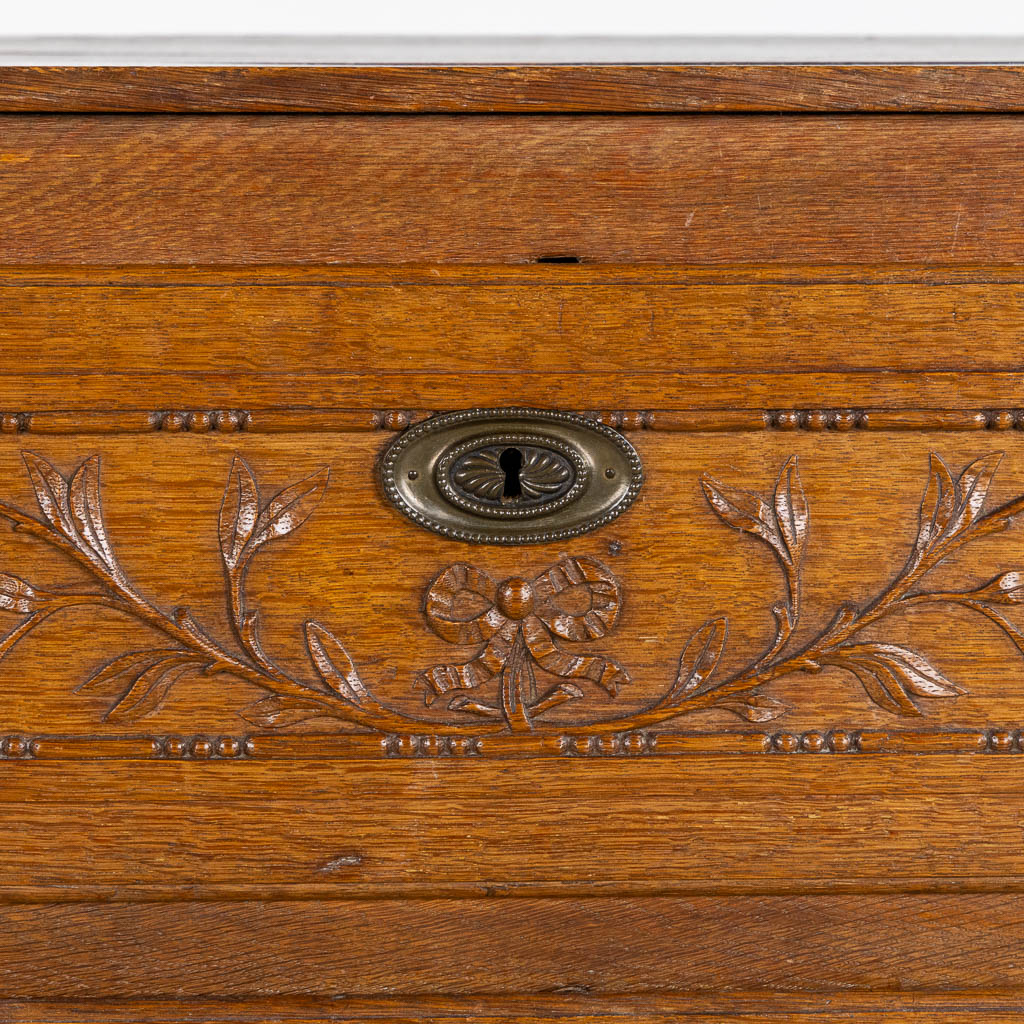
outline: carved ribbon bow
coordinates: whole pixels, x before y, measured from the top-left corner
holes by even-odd
[[[486,574],[466,563],[454,563],[435,578],[426,595],[425,614],[432,631],[451,644],[484,644],[482,650],[466,664],[436,665],[419,676],[428,704],[443,693],[472,690],[501,678],[500,704],[479,702],[462,693],[451,700],[449,707],[491,717],[504,717],[515,731],[531,728],[531,720],[550,708],[584,695],[582,689],[571,683],[558,684],[538,699],[535,668],[561,679],[587,679],[615,695],[620,684],[630,681],[627,673],[618,663],[602,656],[570,654],[556,646],[555,637],[577,643],[604,637],[616,623],[621,605],[621,587],[611,571],[594,558],[565,558],[532,580],[512,576],[498,584]]]

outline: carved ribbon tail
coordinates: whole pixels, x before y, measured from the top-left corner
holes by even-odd
[[[439,696],[464,690],[471,690],[490,682],[502,669],[512,649],[518,628],[495,608],[496,584],[488,575],[465,563],[455,563],[443,571],[433,582],[427,594],[424,612],[429,626],[438,636],[450,643],[460,645],[485,644],[483,650],[467,663],[436,665],[422,673],[416,682],[425,691],[425,703],[430,704]]]
[[[502,672],[501,698],[502,702],[502,713],[512,732],[525,732],[532,730],[532,723],[528,714],[529,706],[536,700],[536,682],[527,646],[524,641],[522,629],[518,629],[508,659]]]

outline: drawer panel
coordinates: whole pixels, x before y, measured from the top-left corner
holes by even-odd
[[[1023,202],[1017,184],[1024,120],[1018,115],[790,115],[470,116],[164,115],[23,115],[0,117],[4,188],[0,196],[0,227],[5,261],[14,264],[191,264],[528,262],[552,254],[606,262],[1014,262],[1024,254],[1019,228]]]
[[[502,760],[489,755],[386,758],[379,742],[360,759],[328,757],[312,742],[291,745],[292,755],[221,758],[112,754],[92,744],[65,744],[63,758],[20,758],[3,764],[0,818],[19,839],[0,850],[4,901],[55,903],[98,901],[392,899],[410,903],[429,897],[614,896],[641,901],[657,895],[797,896],[809,893],[1001,893],[1008,903],[1024,889],[1020,861],[1019,754],[780,755],[710,753],[630,759],[612,756]]]
[[[47,413],[34,421],[34,430],[141,429],[149,411],[238,410],[250,431],[276,431],[297,423],[332,430],[371,427],[373,409],[438,410],[507,403],[559,407],[650,410],[660,429],[708,429],[710,418],[671,414],[693,410],[717,410],[723,424],[762,424],[764,409],[820,408],[993,410],[1020,404],[1019,322],[1024,304],[1024,274],[1011,267],[681,267],[584,267],[280,268],[265,271],[116,269],[0,270],[0,376],[5,411]],[[884,427],[919,421],[891,414],[858,418],[857,425]],[[929,421],[949,428],[978,426],[970,416]],[[89,413],[69,418],[52,415],[71,409]]]
[[[812,999],[859,1003],[848,989],[885,990],[898,975],[906,1003],[927,1006],[952,969],[970,970],[978,957],[974,983],[1004,989],[1019,986],[1017,898],[926,896],[820,896],[789,899],[769,898],[533,899],[386,901],[186,903],[170,908],[163,904],[7,907],[0,914],[0,992],[38,999],[72,999],[84,989],[100,999],[124,999],[142,990],[195,999],[215,990],[234,1002],[259,993],[283,1000],[274,1008],[287,1013],[283,998],[301,996],[308,1014],[319,1004],[333,1016],[387,989],[391,1020],[401,1005],[441,997],[447,1011],[484,999],[539,1002],[564,1013],[570,993],[588,1005],[638,1016],[643,1001],[654,999],[666,1010],[683,1005],[679,995],[650,996],[652,987],[669,994],[684,987],[690,999],[716,998],[730,1006],[757,1001],[770,1006],[770,990],[786,991],[791,1005],[809,1006]],[[870,936],[885,928],[890,954],[883,960],[872,953]],[[949,941],[950,920],[956,921],[957,941]],[[212,1004],[203,1020],[219,1019]],[[722,1014],[698,1020],[721,1024]],[[109,1021],[118,1010],[101,1006]],[[747,940],[737,949],[736,931]]]
[[[383,502],[374,475],[387,432],[271,435],[5,436],[0,443],[1,515],[19,526],[0,542],[4,609],[12,630],[0,669],[5,779],[0,812],[24,837],[0,853],[6,894],[31,899],[144,896],[479,892],[497,884],[538,892],[788,892],[849,886],[901,891],[1021,886],[1015,798],[1022,709],[1017,530],[1012,520],[1024,489],[1024,449],[1018,435],[761,431],[633,432],[648,480],[635,506],[608,527],[568,542],[510,548],[452,542],[407,523]],[[501,712],[509,652],[451,637],[456,600],[523,627],[538,686],[529,730],[510,733]],[[552,610],[530,624],[491,593],[485,580],[548,577],[562,613],[582,624],[598,593],[614,597],[591,641],[563,639]],[[260,542],[240,586],[226,560],[251,504]],[[470,662],[488,678],[463,691],[448,668]],[[626,789],[642,821],[613,799]],[[565,847],[583,834],[588,841],[567,860]],[[862,844],[859,835],[883,833],[886,844]],[[978,819],[1003,823],[979,836]]]
[[[1014,372],[1020,369],[1019,324],[1024,317],[1024,271],[1011,267],[809,267],[731,266],[718,268],[587,266],[396,268],[276,268],[262,272],[216,269],[69,269],[62,272],[0,269],[0,350],[18,355],[37,375],[130,370],[141,375],[234,373],[241,388],[252,374],[391,376],[412,372],[443,377],[505,373],[546,377],[655,374],[761,374],[783,368],[792,373]],[[20,369],[12,358],[0,366],[4,378]],[[395,391],[392,402],[409,404],[412,395]]]
[[[259,645],[295,679],[320,687],[304,625],[312,619],[339,639],[381,701],[409,716],[408,731],[471,733],[487,724],[465,714],[447,715],[448,690],[425,689],[423,676],[435,665],[466,662],[485,642],[453,638],[442,613],[425,608],[432,587],[448,588],[460,601],[486,603],[487,584],[439,578],[450,566],[468,564],[496,583],[510,577],[539,578],[568,558],[598,563],[590,578],[614,589],[613,627],[555,645],[619,662],[629,681],[610,694],[612,676],[550,714],[550,732],[569,731],[609,718],[622,732],[659,723],[628,718],[659,701],[673,684],[681,653],[704,622],[727,618],[729,637],[716,670],[720,678],[742,671],[773,645],[776,606],[798,616],[789,649],[815,642],[842,608],[869,609],[880,596],[897,601],[884,617],[843,638],[913,647],[947,683],[918,680],[912,663],[894,668],[906,684],[881,696],[860,661],[793,665],[764,688],[782,703],[764,709],[697,705],[672,724],[689,730],[749,731],[751,721],[794,730],[983,729],[1019,719],[1024,671],[1014,614],[1021,598],[1011,573],[1021,569],[1012,511],[1024,490],[1024,448],[1018,435],[762,431],[681,435],[650,431],[632,433],[647,479],[634,507],[606,527],[575,539],[510,548],[460,543],[428,532],[398,515],[379,493],[375,463],[389,433],[248,435],[153,434],[118,438],[5,436],[0,445],[6,517],[24,525],[0,536],[0,566],[40,591],[36,598],[8,580],[5,606],[10,624],[40,618],[0,665],[0,720],[10,732],[95,733],[109,713],[120,681],[72,692],[105,661],[133,650],[187,647],[181,678],[149,714],[113,713],[100,731],[108,736],[133,734],[142,722],[157,732],[236,731],[247,727],[239,716],[272,680],[219,655],[252,663],[229,620],[221,532],[257,508],[255,493],[238,514],[238,488],[258,488],[261,521],[271,533],[245,555],[246,611],[259,613]],[[970,504],[916,568],[910,585],[901,582],[919,538],[921,502],[932,503],[936,486],[954,487],[985,502],[976,514]],[[77,531],[73,545],[40,509],[63,486],[62,478],[78,482],[69,498],[88,493],[90,515],[102,513],[111,556],[95,554],[88,536]],[[790,501],[808,511],[798,563],[786,562],[775,536],[772,504]],[[592,601],[591,584],[563,582],[552,604]],[[297,505],[280,524],[269,512],[278,493]],[[763,495],[768,526],[742,517],[757,501]],[[200,640],[172,620],[187,609]],[[217,639],[205,660],[224,669],[210,673],[204,662],[202,636]],[[294,728],[307,733],[319,715],[300,716]]]

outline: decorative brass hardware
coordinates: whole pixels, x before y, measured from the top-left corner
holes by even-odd
[[[548,542],[577,536],[610,522],[632,504],[642,484],[642,466],[634,447],[617,431],[577,414],[544,410],[505,408],[467,410],[433,417],[404,432],[385,449],[380,468],[384,492],[395,507],[414,522],[450,538],[476,543],[517,544]]]

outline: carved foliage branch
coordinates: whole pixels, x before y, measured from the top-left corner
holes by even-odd
[[[100,604],[134,617],[162,634],[170,644],[128,652],[103,665],[78,688],[111,694],[113,702],[104,717],[112,721],[134,721],[160,709],[174,685],[186,672],[228,673],[260,687],[269,694],[240,713],[252,723],[274,728],[318,717],[339,719],[374,728],[409,728],[412,722],[384,707],[369,695],[343,645],[324,627],[312,621],[305,624],[307,648],[319,680],[311,684],[283,672],[264,652],[259,636],[259,615],[247,607],[244,579],[254,556],[271,541],[287,536],[303,524],[324,497],[329,473],[325,468],[261,502],[252,472],[239,457],[232,465],[219,519],[220,550],[228,589],[230,617],[241,651],[230,651],[203,629],[186,607],[163,612],[135,590],[118,564],[108,539],[100,502],[100,466],[98,457],[87,458],[68,479],[46,460],[27,452],[23,455],[43,518],[38,519],[8,505],[0,503],[0,517],[71,556],[91,572],[103,589],[97,593],[43,591],[14,576],[0,575],[0,608],[27,615],[0,643],[0,656],[54,611],[72,604]]]
[[[254,558],[272,542],[291,535],[311,516],[324,497],[330,476],[326,467],[264,499],[249,466],[237,456],[232,463],[218,519],[218,539],[234,646],[218,641],[184,606],[165,612],[135,590],[115,556],[102,513],[99,457],[86,458],[68,477],[40,456],[26,451],[24,459],[39,508],[39,518],[0,503],[0,518],[76,560],[95,580],[95,588],[45,588],[8,573],[0,573],[0,609],[22,617],[0,641],[0,657],[51,615],[77,605],[101,606],[138,619],[161,636],[158,644],[119,655],[92,674],[78,689],[110,695],[105,719],[133,722],[158,710],[179,681],[189,675],[227,673],[261,688],[265,695],[239,712],[259,727],[276,728],[314,719],[333,719],[384,732],[437,730],[451,735],[553,729],[542,718],[560,705],[585,699],[589,685],[615,695],[630,676],[617,662],[602,655],[570,653],[559,645],[585,643],[604,637],[617,622],[622,600],[621,585],[609,570],[594,559],[567,557],[531,579],[516,577],[499,583],[464,562],[440,572],[427,595],[426,616],[431,629],[447,642],[480,646],[469,663],[433,666],[418,677],[429,702],[443,693],[458,720],[441,722],[402,714],[381,703],[367,686],[342,643],[322,624],[308,620],[302,629],[314,679],[304,680],[282,669],[263,647],[259,611],[248,604],[245,582]],[[1024,509],[1024,495],[985,513],[985,502],[1002,455],[988,455],[968,465],[955,480],[942,460],[932,454],[914,541],[903,569],[866,605],[842,604],[807,643],[795,645],[811,516],[796,457],[787,460],[768,496],[732,487],[706,476],[700,482],[711,509],[725,524],[767,546],[784,574],[785,598],[770,607],[776,624],[765,650],[729,676],[719,672],[730,634],[726,616],[713,617],[696,630],[682,651],[676,676],[661,698],[627,717],[573,721],[570,727],[594,733],[631,732],[707,708],[727,711],[753,722],[770,722],[788,709],[766,690],[774,680],[795,672],[816,673],[829,666],[851,674],[878,708],[903,717],[923,714],[921,700],[953,698],[965,693],[917,650],[883,640],[865,639],[862,631],[899,611],[928,603],[966,607],[1000,628],[1024,655],[1024,632],[1006,616],[1012,606],[1024,603],[1024,575],[1011,570],[964,591],[926,590],[922,581],[938,564],[974,540],[1006,529]],[[538,690],[540,674],[554,683]],[[465,597],[477,602],[466,612]]]
[[[799,615],[801,578],[809,525],[809,512],[795,456],[784,465],[771,498],[727,487],[706,475],[701,482],[709,504],[724,522],[768,545],[783,568],[787,586],[787,603],[773,606],[777,627],[768,651],[745,668],[716,683],[710,682],[725,649],[727,619],[713,619],[700,628],[685,648],[675,684],[657,706],[637,716],[649,725],[681,713],[715,707],[731,711],[755,723],[769,721],[785,712],[785,705],[761,691],[768,682],[796,671],[817,672],[828,664],[848,672],[860,682],[869,698],[883,710],[906,717],[923,714],[918,698],[953,698],[967,692],[936,669],[924,655],[898,644],[860,640],[860,632],[895,612],[920,604],[955,603],[979,612],[1001,627],[1024,654],[1024,634],[996,608],[1024,602],[1024,576],[1008,571],[972,591],[956,592],[922,591],[918,585],[941,561],[975,539],[1004,530],[1024,509],[1024,495],[984,514],[987,494],[1002,456],[1000,452],[980,458],[965,468],[955,482],[940,456],[930,455],[929,477],[922,500],[916,536],[905,566],[894,580],[863,608],[842,604],[828,625],[795,653],[787,653]]]

